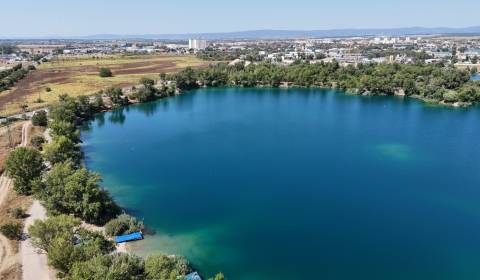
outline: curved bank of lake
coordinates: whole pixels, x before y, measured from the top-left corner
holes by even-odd
[[[99,115],[82,134],[87,167],[102,174],[105,186],[118,202],[156,231],[156,235],[132,244],[138,254],[160,251],[185,255],[208,277],[221,269],[231,280],[274,279],[472,279],[480,278],[480,143],[479,108],[456,109],[428,105],[416,100],[391,97],[364,97],[339,94],[332,90],[310,89],[271,89],[211,88],[149,103],[136,105]]]

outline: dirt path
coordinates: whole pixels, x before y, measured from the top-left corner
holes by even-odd
[[[12,267],[18,260],[11,242],[4,236],[0,234],[0,273],[5,271]],[[0,177],[0,207],[3,207],[3,205],[13,184],[12,180],[6,176],[5,171]],[[27,146],[28,142],[28,129],[31,123],[25,123],[22,127],[22,143],[18,146]]]
[[[22,266],[22,279],[27,280],[33,279],[40,280],[45,280],[56,279],[54,272],[48,266],[47,255],[36,248],[31,244],[30,239],[28,239],[22,241],[20,245],[20,254]],[[32,225],[36,219],[45,220],[46,218],[46,210],[40,203],[38,200],[34,200],[33,204],[27,212],[28,216],[25,221],[24,232],[28,232],[28,227]],[[23,127],[26,129],[22,131],[22,144],[27,143],[28,139],[28,127]],[[51,140],[47,130],[44,135],[48,142]]]
[[[22,279],[29,280],[33,279],[38,280],[45,280],[56,279],[54,273],[49,269],[47,259],[47,255],[43,252],[40,251],[32,245],[29,239],[21,242],[21,246],[20,250],[21,254],[22,270]],[[34,223],[34,221],[38,219],[42,220],[46,219],[46,213],[45,209],[38,200],[35,200],[27,213],[27,214],[31,215],[25,220],[25,230]]]

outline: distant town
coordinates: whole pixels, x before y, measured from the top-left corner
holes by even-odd
[[[388,37],[378,36],[341,38],[301,39],[261,39],[215,40],[209,41],[202,39],[194,38],[187,41],[163,40],[0,40],[0,70],[8,69],[19,63],[26,63],[46,61],[55,57],[60,58],[90,56],[105,56],[115,54],[166,54],[175,55],[194,54],[203,60],[222,61],[227,61],[231,64],[242,63],[248,64],[266,61],[274,63],[287,65],[300,60],[312,63],[337,61],[343,65],[375,62],[380,63],[384,62],[413,63],[420,61],[427,63],[447,63],[462,67],[478,67],[480,54],[480,36],[426,36],[412,36]]]

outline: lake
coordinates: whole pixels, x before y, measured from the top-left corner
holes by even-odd
[[[87,167],[101,173],[104,179],[102,184],[126,210],[140,218],[155,234],[140,242],[131,243],[136,254],[145,255],[161,251],[186,256],[207,278],[222,270],[229,279],[251,280],[256,279],[349,279],[480,279],[480,110],[476,107],[457,109],[428,105],[416,100],[393,97],[369,97],[353,96],[325,89],[265,89],[217,88],[199,90],[170,98],[120,109],[99,115],[81,132]]]

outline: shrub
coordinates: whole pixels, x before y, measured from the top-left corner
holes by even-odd
[[[22,235],[22,228],[21,224],[17,223],[9,223],[1,226],[0,227],[0,232],[9,239],[12,240],[20,240],[20,239]]]
[[[108,68],[101,68],[99,72],[99,76],[103,78],[110,77],[112,77],[113,76],[112,71]]]
[[[190,265],[186,259],[182,257],[174,256],[168,256],[164,254],[155,255],[149,256],[145,259],[145,273],[147,279],[166,279],[170,280],[179,279],[183,279],[183,277],[191,271]]]
[[[35,112],[33,116],[32,117],[32,124],[36,126],[47,126],[47,115],[46,111],[42,110]]]
[[[116,254],[97,256],[85,262],[79,263],[75,263],[70,272],[70,276],[66,279],[71,280],[98,279],[132,280],[144,279],[144,264],[142,259],[133,255],[116,253]],[[163,279],[162,277],[157,279]]]
[[[44,137],[40,136],[33,136],[31,140],[31,145],[35,148],[39,150],[42,150],[42,146],[46,141]]]
[[[24,217],[25,215],[25,211],[21,208],[12,208],[8,210],[8,213],[14,218],[19,219]]]
[[[122,214],[108,222],[105,226],[105,233],[109,236],[114,236],[118,235],[127,234],[140,231],[144,229],[144,225],[143,222],[137,220],[136,218],[126,214]]]
[[[53,90],[49,87],[46,87],[45,90],[46,92],[50,92]]]

